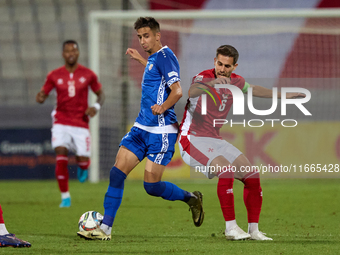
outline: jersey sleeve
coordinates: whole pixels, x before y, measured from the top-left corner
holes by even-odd
[[[93,72],[91,70],[92,74],[92,77],[90,86],[92,91],[95,92],[99,91],[102,87],[101,83],[98,80],[98,79],[97,75]]]
[[[204,71],[198,74],[192,78],[192,80],[191,85],[198,82],[204,83],[209,82],[214,79],[215,79],[215,77],[212,72],[207,72],[212,70],[207,70],[209,71]]]
[[[238,87],[242,90],[243,93],[247,93],[248,89],[250,86],[251,85],[247,82],[245,80],[243,77],[237,75],[236,77],[232,77],[231,82],[234,85]]]
[[[203,82],[203,80],[204,76],[200,74],[198,74],[192,78],[192,80],[191,85],[197,82]]]
[[[46,78],[45,82],[41,90],[43,90],[44,91],[47,96],[50,92],[55,86],[54,82],[52,78],[52,73],[49,73]]]
[[[166,82],[169,87],[174,83],[178,81],[180,81],[180,69],[178,61],[176,56],[171,52],[164,51],[159,54],[158,53],[157,64],[158,68],[160,72],[163,76],[166,81]]]
[[[250,87],[250,84],[247,82],[246,81],[242,90],[243,93],[246,93],[247,92],[249,87]]]

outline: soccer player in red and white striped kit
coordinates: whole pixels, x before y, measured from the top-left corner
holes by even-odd
[[[213,125],[214,119],[225,120],[232,105],[233,101],[233,96],[229,89],[223,88],[215,89],[215,84],[230,84],[238,87],[244,94],[251,87],[253,91],[253,96],[265,98],[272,98],[272,90],[256,85],[252,85],[246,82],[244,78],[233,73],[237,66],[237,61],[239,56],[238,52],[233,46],[227,45],[222,45],[217,50],[214,60],[214,68],[203,71],[194,77],[188,93],[189,96],[180,128],[179,146],[183,160],[192,167],[199,167],[208,178],[218,177],[217,193],[226,225],[225,235],[227,239],[232,240],[250,239],[255,240],[273,240],[259,231],[258,225],[262,204],[262,190],[260,184],[260,176],[258,171],[245,172],[239,171],[242,166],[252,170],[251,164],[244,154],[231,144],[221,138],[219,131],[223,124]],[[243,196],[248,215],[248,234],[237,225],[235,217],[233,187],[234,178],[244,182],[244,192]],[[218,94],[221,100],[215,100],[206,95],[206,103],[207,115],[201,115],[202,101],[202,94],[207,90],[214,98]],[[303,97],[306,95],[299,93],[287,93],[287,98]],[[214,166],[215,171],[219,166],[221,170],[215,172],[211,172],[208,166]],[[235,172],[231,171],[229,167],[234,167]],[[278,93],[279,99],[282,95]],[[207,169],[210,171],[203,171]]]
[[[59,207],[71,207],[71,201],[68,184],[69,176],[68,167],[68,152],[73,150],[76,154],[77,166],[77,175],[80,182],[85,182],[88,175],[88,168],[90,164],[91,142],[89,127],[89,117],[93,117],[97,114],[104,102],[104,95],[101,84],[99,83],[96,75],[93,71],[78,63],[79,51],[78,43],[73,40],[68,40],[63,43],[62,48],[62,55],[65,61],[65,65],[50,72],[47,76],[45,83],[36,97],[37,103],[44,103],[52,89],[56,89],[57,97],[56,109],[52,112],[53,123],[52,130],[52,146],[56,153],[56,167],[55,172],[61,194],[62,201]],[[88,107],[88,99],[89,87],[97,95],[97,102],[92,106]]]

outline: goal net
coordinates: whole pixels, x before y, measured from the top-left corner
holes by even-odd
[[[105,91],[106,101],[100,112],[99,119],[92,121],[91,130],[94,144],[90,180],[95,181],[109,177],[109,171],[114,163],[120,140],[134,122],[139,110],[141,91],[140,85],[144,69],[140,64],[126,56],[125,52],[128,47],[135,48],[147,59],[147,55],[140,48],[133,26],[136,19],[141,16],[151,16],[157,19],[161,27],[161,43],[171,48],[178,58],[180,65],[181,85],[183,89],[183,97],[175,107],[179,122],[182,118],[188,90],[192,77],[203,70],[213,68],[215,54],[218,47],[225,44],[233,45],[239,52],[238,68],[234,72],[244,77],[249,83],[271,88],[276,86],[280,92],[280,87],[300,87],[308,89],[311,93],[313,99],[304,106],[312,113],[312,117],[307,117],[295,106],[287,106],[287,116],[282,116],[279,107],[271,117],[277,119],[295,119],[301,123],[313,122],[322,123],[338,123],[340,107],[338,98],[340,90],[340,10],[320,10],[285,10],[207,11],[135,12],[96,11],[90,14],[89,24],[90,66],[98,75]],[[270,109],[271,100],[254,100],[254,106],[259,109]],[[259,141],[245,145],[244,152],[258,149]],[[332,147],[336,156],[340,157],[340,140]],[[271,156],[273,162],[281,162],[276,156]],[[266,156],[256,155],[264,161]],[[308,139],[303,146],[310,146]],[[262,119],[257,115],[256,119]]]

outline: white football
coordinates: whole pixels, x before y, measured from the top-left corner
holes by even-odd
[[[79,218],[78,226],[80,231],[88,231],[93,230],[99,227],[103,219],[103,215],[96,211],[88,211],[81,215],[80,220]]]

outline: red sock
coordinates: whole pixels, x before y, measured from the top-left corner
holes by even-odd
[[[219,175],[219,180],[217,186],[217,192],[221,207],[221,208],[225,221],[228,221],[235,220],[234,199],[233,188],[234,176],[232,172],[226,172]]]
[[[68,184],[69,174],[67,166],[68,164],[68,160],[67,156],[61,155],[57,155],[56,160],[56,171],[55,169],[56,177],[58,182],[59,188],[61,192],[66,192],[70,189],[68,189]]]
[[[248,217],[248,223],[258,223],[262,205],[262,190],[260,184],[260,176],[258,172],[254,173],[253,171],[252,173],[248,173],[242,180],[244,184],[244,192],[243,196],[245,205],[247,209]]]
[[[77,165],[83,170],[87,170],[89,168],[90,164],[90,159],[86,160],[88,161],[77,161]]]
[[[0,204],[0,224],[4,224],[3,213],[3,212]]]

